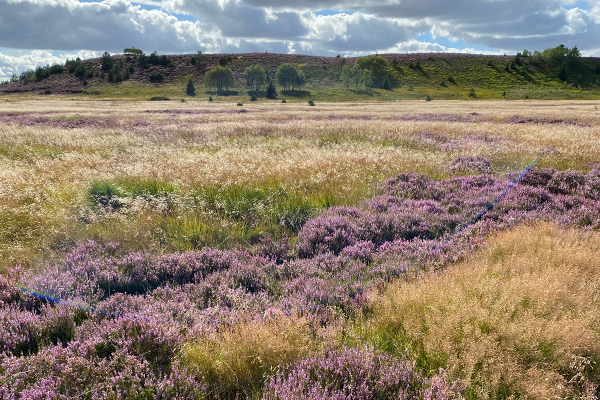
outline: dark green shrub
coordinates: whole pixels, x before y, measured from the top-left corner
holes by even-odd
[[[559,76],[558,76],[560,80],[565,81],[567,80],[567,71],[565,66],[564,64],[561,68],[560,73],[559,71]]]
[[[149,101],[170,101],[170,98],[163,96],[155,96],[151,98],[150,97]]]
[[[46,88],[44,93],[47,95],[51,94],[52,93],[52,89],[50,88]]]
[[[427,102],[432,101],[432,97],[428,94],[427,93],[426,100]]]
[[[213,101],[212,95],[211,97],[210,95],[208,101],[211,102]]]
[[[186,94],[189,96],[195,96],[195,88],[191,78],[188,81],[186,88]]]
[[[149,78],[149,79],[151,83],[158,83],[162,82],[164,78],[163,73],[159,71],[160,72],[152,73]]]
[[[268,86],[267,89],[266,97],[269,99],[276,99],[277,95],[277,92],[275,86],[272,81],[270,81]]]
[[[252,95],[250,99],[251,102],[253,102],[257,101],[257,97],[256,95]]]
[[[477,96],[474,88],[471,88],[470,92],[469,92],[468,96],[472,98],[476,98]]]
[[[282,99],[282,103],[286,103],[288,102],[284,99]]]
[[[315,104],[313,100],[312,99],[308,101],[308,105],[311,106],[315,106]]]
[[[105,52],[101,58],[101,69],[104,71],[108,71],[112,69],[113,65],[113,61],[109,53],[107,52]]]
[[[88,200],[93,208],[106,207],[110,205],[111,206],[116,209],[122,207],[122,203],[118,201],[118,198],[123,196],[120,190],[115,186],[109,183],[105,182],[94,182],[88,190]]]
[[[242,102],[238,102],[237,105],[238,106],[243,106],[243,103]]]

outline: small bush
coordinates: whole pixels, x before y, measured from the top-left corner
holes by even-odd
[[[47,95],[51,94],[52,93],[52,89],[50,88],[46,88],[44,93]]]
[[[106,207],[111,207],[115,209],[121,208],[122,204],[118,199],[118,198],[123,196],[122,192],[115,186],[106,182],[94,182],[88,190],[88,200],[93,208]]]
[[[269,99],[276,99],[277,95],[276,87],[275,86],[271,80],[267,88],[267,92],[266,97]]]
[[[151,98],[150,97],[149,101],[169,101],[170,99],[170,98],[162,96],[155,96]]]
[[[414,91],[414,89],[413,85],[410,85],[407,90],[410,91]]]
[[[150,78],[150,82],[155,83],[159,83],[163,81],[164,77],[162,72],[158,72],[151,74],[149,80]]]
[[[243,106],[243,103],[242,102],[238,102],[237,105],[238,106]]]
[[[477,96],[477,95],[474,88],[471,88],[470,92],[469,92],[468,96],[472,98],[476,98]]]
[[[181,100],[180,98],[180,102],[184,103],[185,101],[186,103],[186,100],[182,98]]]
[[[251,102],[253,102],[257,101],[257,97],[256,95],[252,95],[250,99]]]
[[[286,103],[288,102],[284,99],[282,99],[282,103]]]
[[[308,103],[309,106],[315,106],[315,104],[313,100],[309,100]]]
[[[186,94],[189,96],[195,96],[195,88],[191,78],[188,81],[186,88]]]
[[[432,97],[428,94],[426,97],[426,101],[432,101]]]
[[[208,101],[211,102],[213,101],[212,95],[211,97],[210,95]]]

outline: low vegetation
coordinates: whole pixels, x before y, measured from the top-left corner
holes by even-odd
[[[171,101],[156,94],[154,102],[24,100],[8,96],[0,112],[0,372],[0,397],[95,398],[160,398],[203,399],[390,398],[402,393],[417,399],[592,398],[599,392],[597,320],[598,266],[594,256],[600,249],[600,180],[597,102],[424,102],[342,104],[301,101],[216,102]],[[236,68],[237,58],[223,57],[223,68]],[[129,48],[131,63],[141,55]],[[228,93],[214,93],[220,101]]]

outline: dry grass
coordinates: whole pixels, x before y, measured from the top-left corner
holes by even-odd
[[[241,394],[246,398],[254,398],[260,395],[266,379],[299,359],[317,351],[323,344],[322,339],[318,342],[305,322],[286,318],[278,318],[265,323],[242,324],[224,332],[210,334],[191,342],[184,347],[180,361],[185,366],[203,381],[208,383],[212,398],[223,399],[237,398]]]
[[[564,231],[554,226],[540,225],[533,227],[522,227],[500,234],[489,242],[489,249],[462,264],[456,265],[437,275],[426,275],[412,282],[397,282],[373,299],[373,315],[356,325],[355,340],[366,340],[380,347],[415,360],[419,367],[431,373],[439,367],[448,368],[453,375],[462,377],[469,385],[468,398],[525,398],[538,399],[595,398],[600,380],[600,303],[600,233],[584,234],[574,230]]]
[[[141,248],[170,250],[189,247],[175,243],[166,227],[174,225],[155,213],[90,219],[86,193],[94,182],[114,182],[120,179],[144,179],[172,183],[183,196],[199,188],[237,185],[255,187],[280,184],[286,192],[320,204],[313,197],[330,198],[330,204],[352,204],[375,193],[377,183],[400,172],[419,171],[434,177],[448,176],[445,167],[452,158],[467,154],[488,157],[497,175],[523,168],[543,147],[552,146],[555,150],[543,158],[540,165],[585,169],[598,160],[600,152],[600,129],[597,123],[599,102],[425,102],[342,104],[320,104],[312,108],[301,104],[261,103],[239,107],[233,104],[197,102],[148,102],[82,101],[75,98],[45,100],[23,97],[0,101],[0,112],[22,113],[51,120],[97,119],[106,123],[101,126],[83,126],[71,129],[46,123],[30,125],[0,124],[0,269],[18,264],[33,265],[38,258],[47,258],[66,241],[87,237],[128,242]],[[416,138],[423,131],[440,133],[452,141],[466,136],[485,135],[502,139],[494,144],[472,142],[455,149],[443,150]],[[403,120],[397,118],[420,114],[456,114],[468,117],[475,111],[490,122],[473,123]],[[504,124],[493,122],[513,116],[573,119],[591,126],[556,124]],[[203,112],[199,114],[148,113],[173,109]],[[190,228],[202,232],[212,230],[197,227],[203,220],[188,220]],[[173,218],[190,214],[188,209],[180,208]]]

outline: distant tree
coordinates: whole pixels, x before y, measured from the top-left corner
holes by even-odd
[[[351,69],[350,73],[351,77],[351,80],[354,84],[357,90],[358,90],[360,85],[362,84],[363,72],[359,65],[355,63],[355,64]]]
[[[205,64],[205,57],[202,53],[201,51],[198,51],[196,55],[192,56],[191,60],[191,64],[193,65],[200,66]]]
[[[566,81],[568,76],[567,75],[567,71],[565,66],[564,64],[561,68],[561,69],[558,76],[560,80],[565,81]]]
[[[351,69],[352,68],[347,65],[343,65],[342,67],[341,74],[341,79],[345,86],[348,88],[352,80],[352,74]]]
[[[275,99],[277,98],[277,94],[275,85],[274,85],[273,81],[269,80],[269,84],[268,84],[266,97],[269,99]]]
[[[247,68],[246,69],[243,74],[246,80],[246,87],[248,87],[252,90],[260,90],[260,88],[266,81],[267,75],[263,68],[259,65],[255,64]]]
[[[278,68],[276,72],[276,79],[278,84],[282,86],[286,90],[293,90],[296,86],[299,88],[306,83],[306,79],[303,73],[298,66],[292,64],[286,63],[282,63]]]
[[[367,90],[369,88],[373,81],[372,78],[372,74],[371,70],[367,69],[364,69],[362,72],[361,81],[363,82],[361,83],[365,85],[365,90]],[[384,84],[384,88],[385,90],[385,86]]]
[[[124,54],[127,56],[133,56],[134,58],[143,54],[143,51],[132,46],[131,48],[125,48],[124,50]]]
[[[299,90],[301,87],[305,85],[307,80],[305,75],[303,71],[299,69],[298,68],[298,73],[294,82],[294,86],[297,86]]]
[[[186,94],[189,96],[195,96],[195,88],[191,78],[188,81],[186,88]]]
[[[215,88],[219,92],[223,91],[223,89],[227,89],[235,85],[235,78],[232,71],[229,67],[216,66],[205,74],[205,85],[210,88]]]
[[[516,64],[520,66],[521,64],[522,66],[521,54],[522,53],[518,52],[515,57],[515,60],[514,60]]]
[[[372,87],[383,88],[387,77],[388,84],[390,88],[397,85],[397,81],[393,76],[391,72],[392,68],[388,60],[378,55],[368,55],[370,56],[361,57],[356,60],[356,64],[362,70],[370,70],[372,74]],[[417,59],[417,65],[413,67],[419,70],[420,65]]]
[[[104,71],[108,71],[112,69],[113,65],[113,61],[110,54],[107,52],[105,52],[101,58],[101,69]]]
[[[219,60],[219,65],[222,67],[226,67],[229,61],[229,58],[227,57],[221,57]]]

